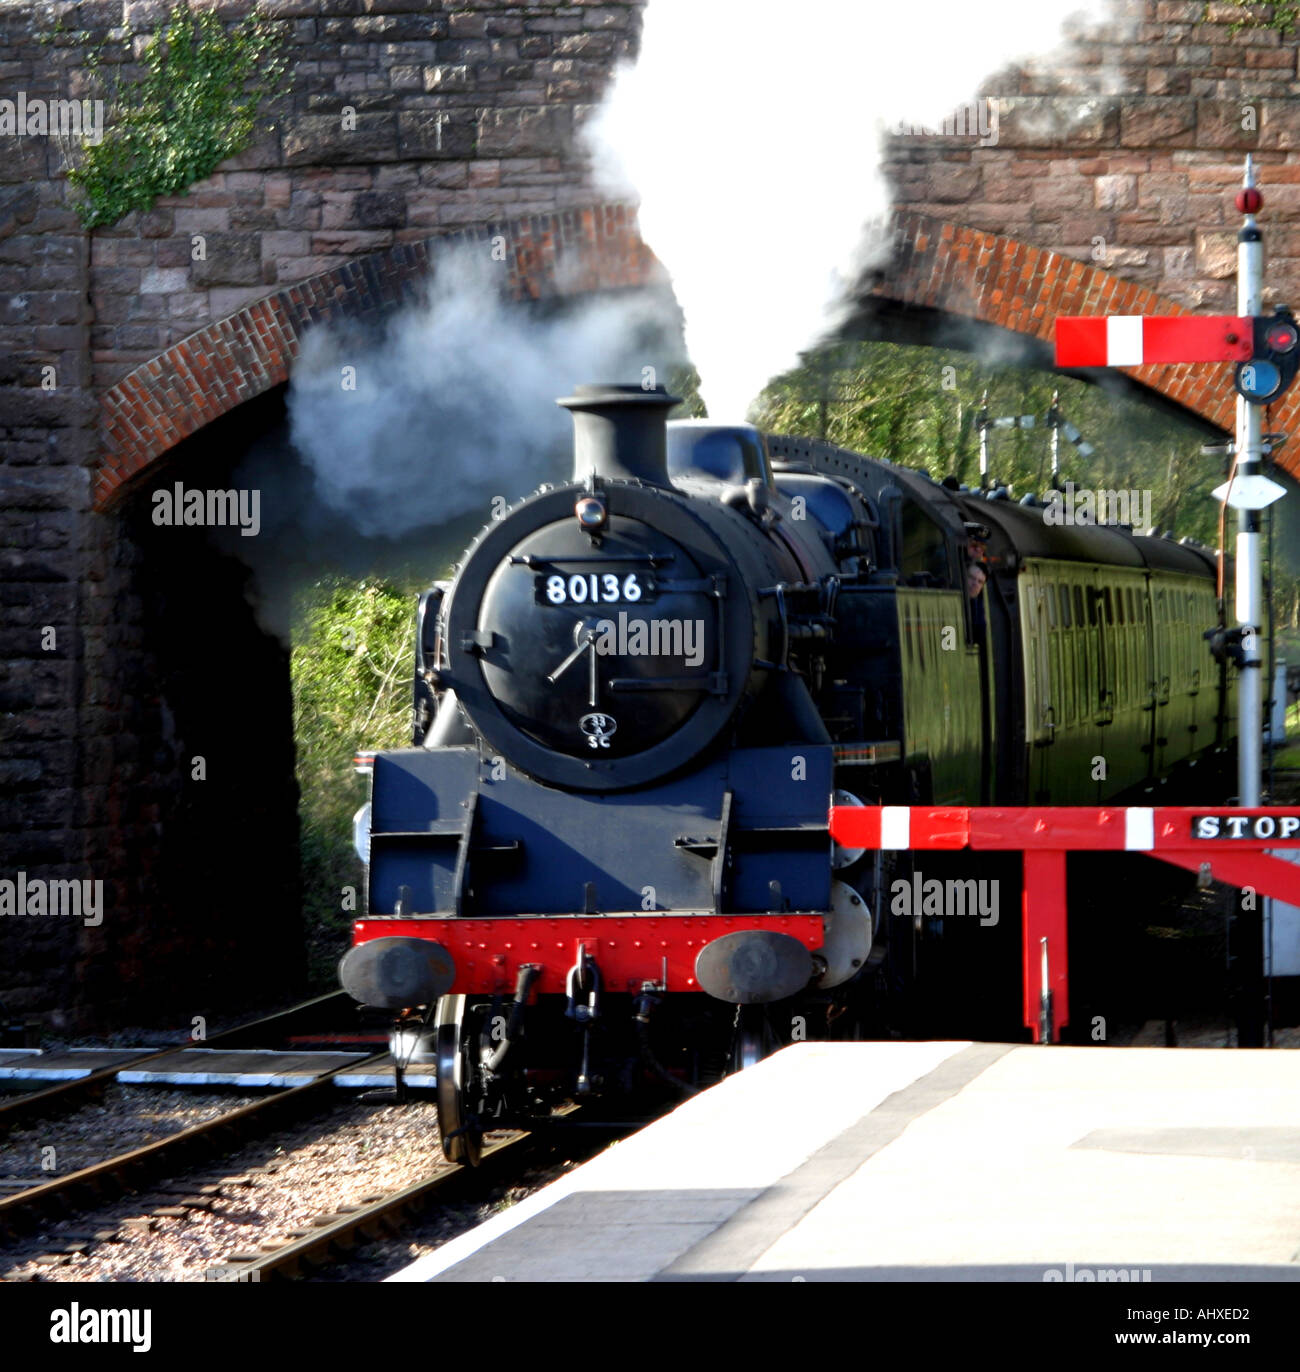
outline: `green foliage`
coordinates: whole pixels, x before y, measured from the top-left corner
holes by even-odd
[[[291,669],[294,701],[301,828],[301,855],[310,974],[317,983],[330,984],[336,961],[348,944],[346,931],[354,913],[342,909],[342,888],[355,887],[358,912],[363,909],[364,871],[352,848],[352,816],[367,797],[366,784],[353,772],[352,759],[357,751],[397,747],[409,744],[415,596],[411,590],[375,580],[356,581],[330,576],[309,587],[296,617]]]
[[[693,367],[683,367],[672,371],[666,384],[666,388],[669,394],[680,397],[682,402],[679,406],[673,408],[669,415],[670,420],[697,418],[705,418],[705,408],[699,392],[699,375]]]
[[[174,11],[149,39],[143,57],[145,75],[126,85],[106,73],[103,49],[92,52],[86,64],[99,79],[95,98],[108,98],[103,142],[85,145],[67,177],[83,194],[76,209],[87,228],[117,223],[128,211],[148,209],[158,197],[179,192],[210,174],[224,160],[242,151],[252,137],[263,100],[278,93],[289,64],[276,26],[255,13],[228,29],[211,9],[195,12],[184,6]]]
[[[769,431],[824,437],[841,446],[925,471],[937,480],[952,474],[968,484],[978,484],[978,411],[987,392],[990,417],[1035,415],[1034,429],[994,429],[989,436],[991,475],[1011,486],[1014,497],[1046,491],[1050,477],[1050,432],[1043,422],[1056,390],[1062,415],[1096,450],[1087,460],[1062,436],[1058,450],[1062,478],[1092,489],[1151,491],[1154,525],[1216,545],[1219,505],[1208,492],[1224,478],[1222,460],[1200,457],[1201,433],[1135,401],[1110,395],[1097,386],[1023,366],[987,364],[967,353],[917,346],[857,342],[832,345],[809,356],[804,366],[772,382],[755,406],[754,421]]]
[[[1034,414],[1035,428],[995,430],[989,436],[991,476],[1010,485],[1014,497],[1046,491],[1050,477],[1050,434],[1043,421],[1054,391],[1059,392],[1059,411],[1096,450],[1086,459],[1062,436],[1059,447],[1061,479],[1089,489],[1150,491],[1155,528],[1218,547],[1221,506],[1210,492],[1226,478],[1226,459],[1200,455],[1204,434],[1137,401],[1108,393],[1099,386],[1022,366],[983,363],[971,354],[919,346],[853,342],[833,345],[808,355],[802,367],[770,383],[750,415],[765,430],[825,438],[847,448],[924,471],[937,480],[952,474],[971,486],[978,485],[978,412],[986,391],[990,417]],[[1295,661],[1300,651],[1300,514],[1292,510],[1294,498],[1272,508],[1265,519],[1276,519],[1271,564],[1265,568],[1280,654]],[[1225,544],[1233,548],[1235,517],[1230,515]]]

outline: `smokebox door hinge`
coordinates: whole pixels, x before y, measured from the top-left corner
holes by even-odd
[[[460,646],[462,651],[470,654],[479,655],[493,648],[497,637],[494,632],[475,629],[462,634]]]

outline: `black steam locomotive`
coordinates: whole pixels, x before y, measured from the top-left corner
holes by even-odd
[[[540,488],[482,531],[450,583],[425,592],[418,610],[415,746],[373,756],[367,915],[357,920],[340,979],[356,1000],[392,1015],[400,1054],[437,1063],[440,1126],[449,1156],[474,1160],[485,1124],[536,1116],[557,1096],[632,1086],[650,1076],[688,1089],[795,1037],[881,1032],[883,1002],[906,996],[920,974],[927,921],[889,915],[892,870],[878,854],[841,849],[828,835],[829,805],[1095,803],[1201,775],[1232,746],[1229,681],[1202,638],[1216,616],[1213,557],[1207,551],[1108,527],[1052,527],[1042,508],[986,499],[833,446],[702,421],[665,423],[675,399],[658,390],[593,385],[560,402],[575,416],[573,481]],[[945,945],[949,967],[965,957],[955,935]]]

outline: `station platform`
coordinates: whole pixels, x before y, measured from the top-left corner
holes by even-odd
[[[1054,1047],[944,1042],[794,1045],[690,1100],[665,1117],[507,1211],[387,1278],[395,1282],[576,1281],[1300,1281],[1300,1052],[1258,1050]]]

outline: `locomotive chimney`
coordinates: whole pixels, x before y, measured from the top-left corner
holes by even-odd
[[[668,486],[666,416],[680,398],[668,395],[662,386],[647,390],[635,385],[586,384],[575,387],[575,394],[556,401],[573,413],[575,432],[574,481],[585,482],[592,473],[603,478],[640,481],[659,486]]]

